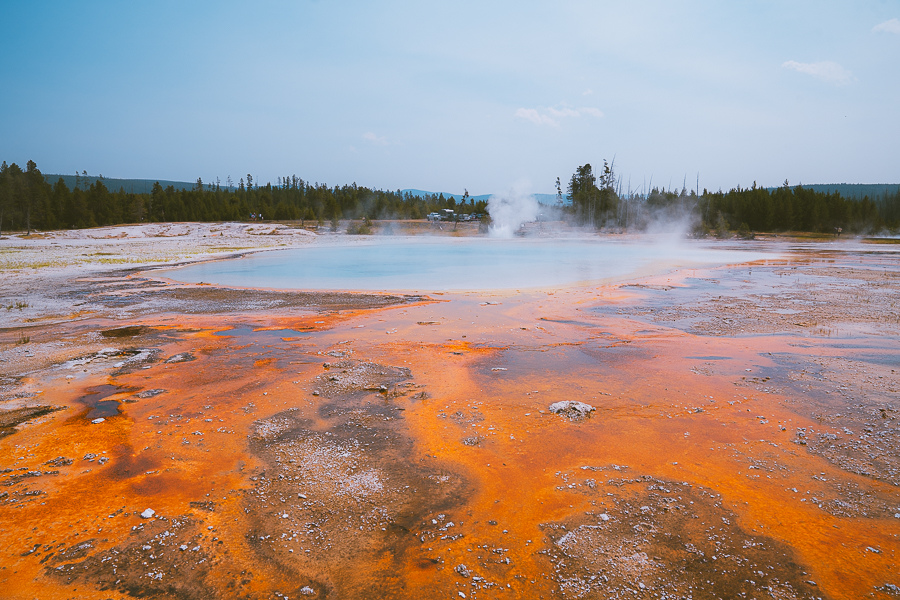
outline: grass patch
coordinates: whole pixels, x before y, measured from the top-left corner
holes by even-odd
[[[863,241],[864,243],[885,244],[900,244],[900,238],[864,238]]]
[[[123,264],[138,263],[145,262],[141,260],[133,258],[103,258],[95,262],[102,264]]]

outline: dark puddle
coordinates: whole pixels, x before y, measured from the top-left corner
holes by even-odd
[[[273,342],[282,341],[281,338],[290,338],[307,336],[315,330],[311,328],[307,330],[282,329],[274,330],[260,330],[247,327],[241,327],[215,333],[216,336],[231,337],[235,337],[240,338],[242,342],[246,343],[251,342],[265,342],[269,343]]]
[[[701,360],[715,361],[724,360],[730,360],[734,357],[720,356],[685,356],[686,359]]]
[[[590,322],[570,319],[551,319],[543,317],[539,319],[541,321],[569,325],[573,325],[586,328],[596,328],[600,326],[599,324]],[[606,332],[601,332],[601,335],[613,335],[612,333]]]
[[[120,402],[117,400],[105,400],[109,397],[121,393],[133,393],[139,388],[135,388],[105,384],[87,388],[86,394],[76,399],[76,402],[83,404],[89,408],[87,413],[79,416],[78,418],[85,418],[89,420],[100,418],[110,418],[118,415],[120,411]]]
[[[103,337],[110,338],[126,338],[139,336],[151,331],[151,328],[144,326],[129,326],[107,330],[105,330],[100,332]]]
[[[231,338],[235,341],[230,342],[230,352],[227,362],[238,372],[247,368],[247,361],[252,358],[253,362],[262,361],[269,361],[277,368],[288,368],[306,363],[314,364],[321,361],[315,359],[309,360],[298,355],[291,338],[307,338],[313,331],[301,331],[293,329],[259,330],[249,327],[239,327],[215,333],[216,336]]]

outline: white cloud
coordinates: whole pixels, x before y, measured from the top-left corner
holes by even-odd
[[[362,135],[363,139],[374,144],[381,145],[387,145],[386,137],[378,137],[375,133],[371,132],[367,132]]]
[[[827,61],[812,63],[802,63],[792,60],[783,63],[782,67],[813,76],[823,81],[837,85],[845,85],[851,83],[855,78],[852,73],[835,62]]]
[[[873,27],[873,32],[883,32],[896,34],[900,34],[900,21],[896,18],[894,18],[879,24]]]
[[[588,89],[581,94],[584,96],[588,96],[593,94],[594,93],[592,89]]]
[[[585,115],[597,118],[603,117],[603,113],[599,109],[591,107],[585,107],[574,109],[564,105],[557,107],[548,107],[539,109],[523,108],[517,109],[515,113],[516,117],[528,120],[538,125],[544,125],[559,126],[561,119],[568,118],[578,118]]]
[[[559,126],[558,122],[548,116],[541,114],[535,109],[518,108],[515,113],[516,117],[528,120],[538,125],[544,125]]]
[[[566,107],[559,109],[552,107],[548,107],[548,112],[555,117],[579,117],[580,113],[576,110]]]

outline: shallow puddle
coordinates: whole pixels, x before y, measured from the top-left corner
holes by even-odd
[[[111,396],[130,393],[136,391],[136,388],[132,388],[113,385],[100,385],[87,388],[85,394],[75,399],[74,402],[90,408],[82,417],[88,420],[100,418],[107,418],[115,416],[120,413],[120,400],[106,400]]]

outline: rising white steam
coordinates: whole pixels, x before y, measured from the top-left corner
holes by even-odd
[[[536,220],[540,212],[539,204],[533,195],[516,186],[507,192],[493,195],[488,200],[488,209],[492,222],[489,234],[493,237],[503,237],[508,238],[512,237],[522,224]]]

